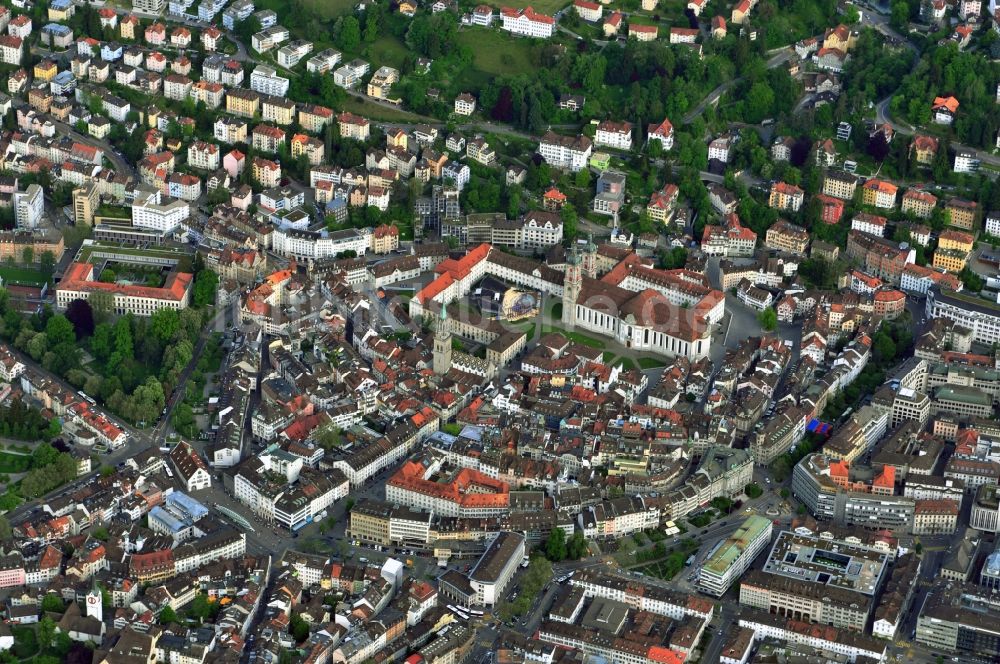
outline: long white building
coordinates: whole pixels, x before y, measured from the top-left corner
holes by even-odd
[[[588,137],[581,135],[576,137],[559,135],[549,130],[541,139],[538,150],[546,162],[552,166],[576,172],[586,167],[592,151],[592,142]]]
[[[349,483],[345,475],[336,469],[324,474],[305,467],[303,458],[272,447],[241,466],[234,478],[233,487],[234,496],[264,520],[276,523],[293,530],[297,529],[311,522],[337,500],[344,498],[348,495]]]
[[[536,38],[548,38],[552,36],[556,21],[553,17],[538,13],[529,6],[522,9],[515,9],[508,7],[502,7],[500,13],[502,20],[502,29],[511,33]]]
[[[925,314],[930,318],[947,318],[973,331],[973,340],[987,346],[1000,342],[1000,305],[977,297],[948,291],[943,291],[934,285],[927,292]]]
[[[132,222],[134,226],[141,228],[147,228],[164,234],[172,232],[178,228],[190,215],[190,206],[186,201],[175,199],[168,199],[162,203],[159,192],[153,192],[144,197],[137,196],[132,205]]]
[[[251,73],[250,80],[250,88],[255,91],[264,94],[281,97],[284,97],[287,93],[290,81],[286,78],[277,75],[277,71],[273,68],[265,65],[258,65],[256,69]]]
[[[344,251],[354,251],[359,256],[365,255],[371,243],[370,230],[364,229],[360,231],[351,229],[330,232],[326,231],[319,232],[287,228],[275,230],[272,236],[272,248],[274,252],[284,256],[300,259],[318,259],[335,257]]]
[[[750,566],[754,560],[770,541],[773,527],[771,520],[758,516],[751,516],[724,542],[712,553],[702,566],[698,581],[699,589],[708,594],[718,597],[723,596],[728,589]]]

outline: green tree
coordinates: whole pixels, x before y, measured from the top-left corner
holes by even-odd
[[[302,642],[309,636],[309,625],[301,618],[300,614],[293,612],[289,622],[289,632],[298,644]]]
[[[679,269],[684,267],[687,262],[687,250],[682,247],[675,247],[665,254],[663,262],[666,269]]]
[[[165,625],[176,622],[178,619],[175,610],[169,606],[165,606],[160,612],[158,620],[161,625]]]
[[[200,271],[196,276],[193,290],[192,303],[194,307],[201,307],[211,305],[215,303],[218,281],[218,276],[210,270],[206,269]]]
[[[745,121],[751,123],[758,123],[770,115],[775,101],[774,93],[768,84],[762,81],[759,81],[751,86],[744,103],[745,112],[744,117]]]
[[[374,12],[369,12],[366,17],[364,33],[364,41],[369,44],[375,42],[378,37],[378,18]]]
[[[50,347],[54,347],[64,343],[75,343],[76,339],[76,333],[73,325],[63,314],[58,314],[51,317],[47,322],[45,333]]]
[[[892,338],[881,330],[875,337],[873,341],[873,348],[876,361],[883,365],[890,363],[895,358],[897,350],[896,345]]]
[[[904,33],[908,32],[907,27],[910,15],[910,8],[906,0],[897,0],[891,4],[890,25],[896,29]]]
[[[212,605],[208,600],[207,594],[202,593],[198,593],[187,610],[188,615],[202,622],[212,614]]]
[[[587,556],[589,552],[589,548],[583,532],[579,530],[575,530],[573,534],[570,538],[567,544],[567,556],[571,559],[578,560]]]
[[[30,246],[25,246],[22,252],[23,263],[30,265],[34,262],[34,249]]]
[[[349,15],[342,20],[338,43],[341,48],[346,51],[352,52],[356,50],[360,44],[361,40],[361,29],[357,18]]]
[[[65,611],[65,603],[59,595],[53,592],[49,592],[44,596],[41,606],[43,612],[57,613],[61,613]]]
[[[578,218],[575,208],[570,204],[565,204],[560,212],[561,220],[564,227],[563,229],[564,235],[570,241],[575,240],[578,232]]]
[[[757,317],[758,322],[762,328],[767,331],[773,331],[777,326],[777,316],[776,311],[770,307],[769,308],[762,310]]]
[[[551,561],[555,562],[559,562],[567,558],[566,534],[561,528],[553,528],[546,541],[545,546],[546,557]]]
[[[41,619],[37,630],[39,647],[43,651],[50,647],[55,636],[56,624],[53,619],[46,616]]]

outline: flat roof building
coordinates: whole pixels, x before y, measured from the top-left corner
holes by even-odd
[[[769,543],[773,528],[772,522],[766,518],[754,515],[750,517],[725,541],[711,554],[702,567],[698,583],[699,589],[708,594],[720,597],[725,593],[734,580],[740,577],[749,567],[757,556]]]

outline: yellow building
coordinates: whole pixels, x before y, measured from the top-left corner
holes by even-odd
[[[260,102],[259,95],[255,92],[249,90],[237,89],[232,89],[227,92],[226,99],[226,109],[228,113],[242,117],[252,118],[260,111]]]
[[[934,253],[932,267],[955,273],[959,273],[966,267],[968,254],[956,251],[938,248]]]
[[[389,531],[391,516],[391,506],[386,503],[377,503],[370,501],[362,501],[351,510],[347,536],[361,541],[385,545],[390,545]]]
[[[23,261],[24,249],[31,248],[36,260],[45,252],[51,252],[56,261],[62,259],[65,249],[62,233],[56,232],[34,232],[18,230],[10,230],[8,231],[0,231],[0,260],[8,260]]]
[[[924,165],[928,165],[932,164],[938,149],[938,139],[930,136],[922,135],[916,135],[911,144],[911,149],[918,164]]]
[[[826,174],[823,184],[823,193],[829,196],[835,197],[844,200],[850,200],[854,197],[857,185],[857,178],[849,173],[838,171],[831,171]]]
[[[135,30],[140,24],[139,18],[131,14],[121,19],[119,26],[121,38],[127,40],[135,40],[136,38]]]
[[[897,186],[889,182],[875,179],[871,179],[866,182],[863,187],[863,204],[873,206],[879,208],[889,209],[895,206],[896,197],[898,190]]]
[[[266,97],[261,106],[261,114],[263,119],[281,126],[291,125],[294,121],[296,110],[295,103],[283,98],[273,97]]]
[[[93,225],[94,214],[99,206],[99,192],[97,186],[92,182],[88,182],[81,187],[74,189],[72,194],[73,198],[74,218],[77,225],[82,224]]]
[[[263,187],[273,187],[280,185],[281,175],[281,168],[279,164],[270,160],[254,156],[252,164],[252,178]]]
[[[372,250],[374,254],[387,254],[393,251],[399,247],[399,229],[394,225],[383,224],[375,228],[371,236]]]
[[[291,155],[296,158],[301,155],[305,155],[311,165],[315,166],[322,163],[325,151],[325,145],[323,141],[317,138],[308,136],[304,134],[295,134],[290,143]]]
[[[942,231],[939,237],[938,248],[943,249],[962,251],[968,253],[973,249],[974,242],[974,238],[971,234],[949,229]]]
[[[978,204],[975,202],[957,198],[953,198],[948,201],[945,210],[949,216],[949,225],[967,230],[973,230],[976,224],[978,209]]]
[[[918,190],[910,189],[903,195],[902,199],[901,210],[905,213],[910,213],[920,218],[926,219],[930,217],[937,203],[937,198],[928,192]]]
[[[47,82],[51,81],[58,74],[58,68],[55,62],[51,60],[45,59],[35,65],[33,71],[35,79]]]
[[[367,94],[371,97],[378,99],[388,99],[392,87],[399,79],[399,71],[389,66],[382,66],[375,72],[367,86]]]
[[[966,267],[967,261],[974,244],[974,237],[970,234],[953,230],[945,230],[940,234],[938,246],[933,258],[933,267],[956,273],[960,272]]]
[[[835,28],[827,30],[824,36],[822,47],[827,49],[832,48],[845,52],[849,52],[857,43],[858,33],[851,30],[846,26],[842,24]]]
[[[408,135],[403,129],[388,129],[386,136],[386,147],[391,148],[396,147],[404,150],[408,149]]]
[[[349,112],[343,112],[338,117],[338,126],[341,137],[362,141],[367,140],[369,136],[370,128],[370,124],[367,119]]]
[[[48,6],[48,20],[54,22],[65,22],[73,16],[75,12],[75,5],[72,3],[67,3],[58,7]]]
[[[772,186],[770,191],[769,202],[770,207],[782,210],[787,210],[798,211],[801,207],[804,200],[804,191],[797,186],[782,182],[775,182]]]
[[[804,255],[808,246],[810,237],[807,230],[784,220],[779,220],[766,231],[765,244],[769,248],[800,255]]]
[[[322,106],[307,104],[303,104],[299,106],[298,115],[298,123],[304,130],[315,133],[322,131],[326,124],[330,123],[334,116],[333,111],[328,108]]]

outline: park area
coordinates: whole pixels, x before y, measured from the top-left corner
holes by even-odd
[[[698,549],[698,542],[690,537],[679,541],[676,537],[668,543],[667,536],[658,529],[634,533],[630,536],[617,540],[617,550],[613,555],[621,567],[638,573],[666,580],[673,578],[685,565],[686,560]]]
[[[131,263],[115,262],[108,261],[101,271],[99,278],[101,282],[144,286],[155,288],[160,288],[165,284],[167,269],[162,266]]]
[[[524,71],[533,68],[530,57],[532,42],[526,39],[516,39],[506,33],[481,29],[469,29],[459,32],[457,39],[459,43],[470,48],[473,56],[473,67],[481,72],[494,76],[504,75],[512,71]]]
[[[537,1],[527,0],[516,0],[500,2],[500,0],[486,2],[498,9],[505,6],[517,9],[525,8],[531,6],[535,11],[552,16],[551,15],[570,4],[567,0],[541,0]]]
[[[48,276],[40,270],[24,267],[5,265],[0,267],[0,277],[4,284],[12,284],[32,286],[40,286],[48,281]]]

